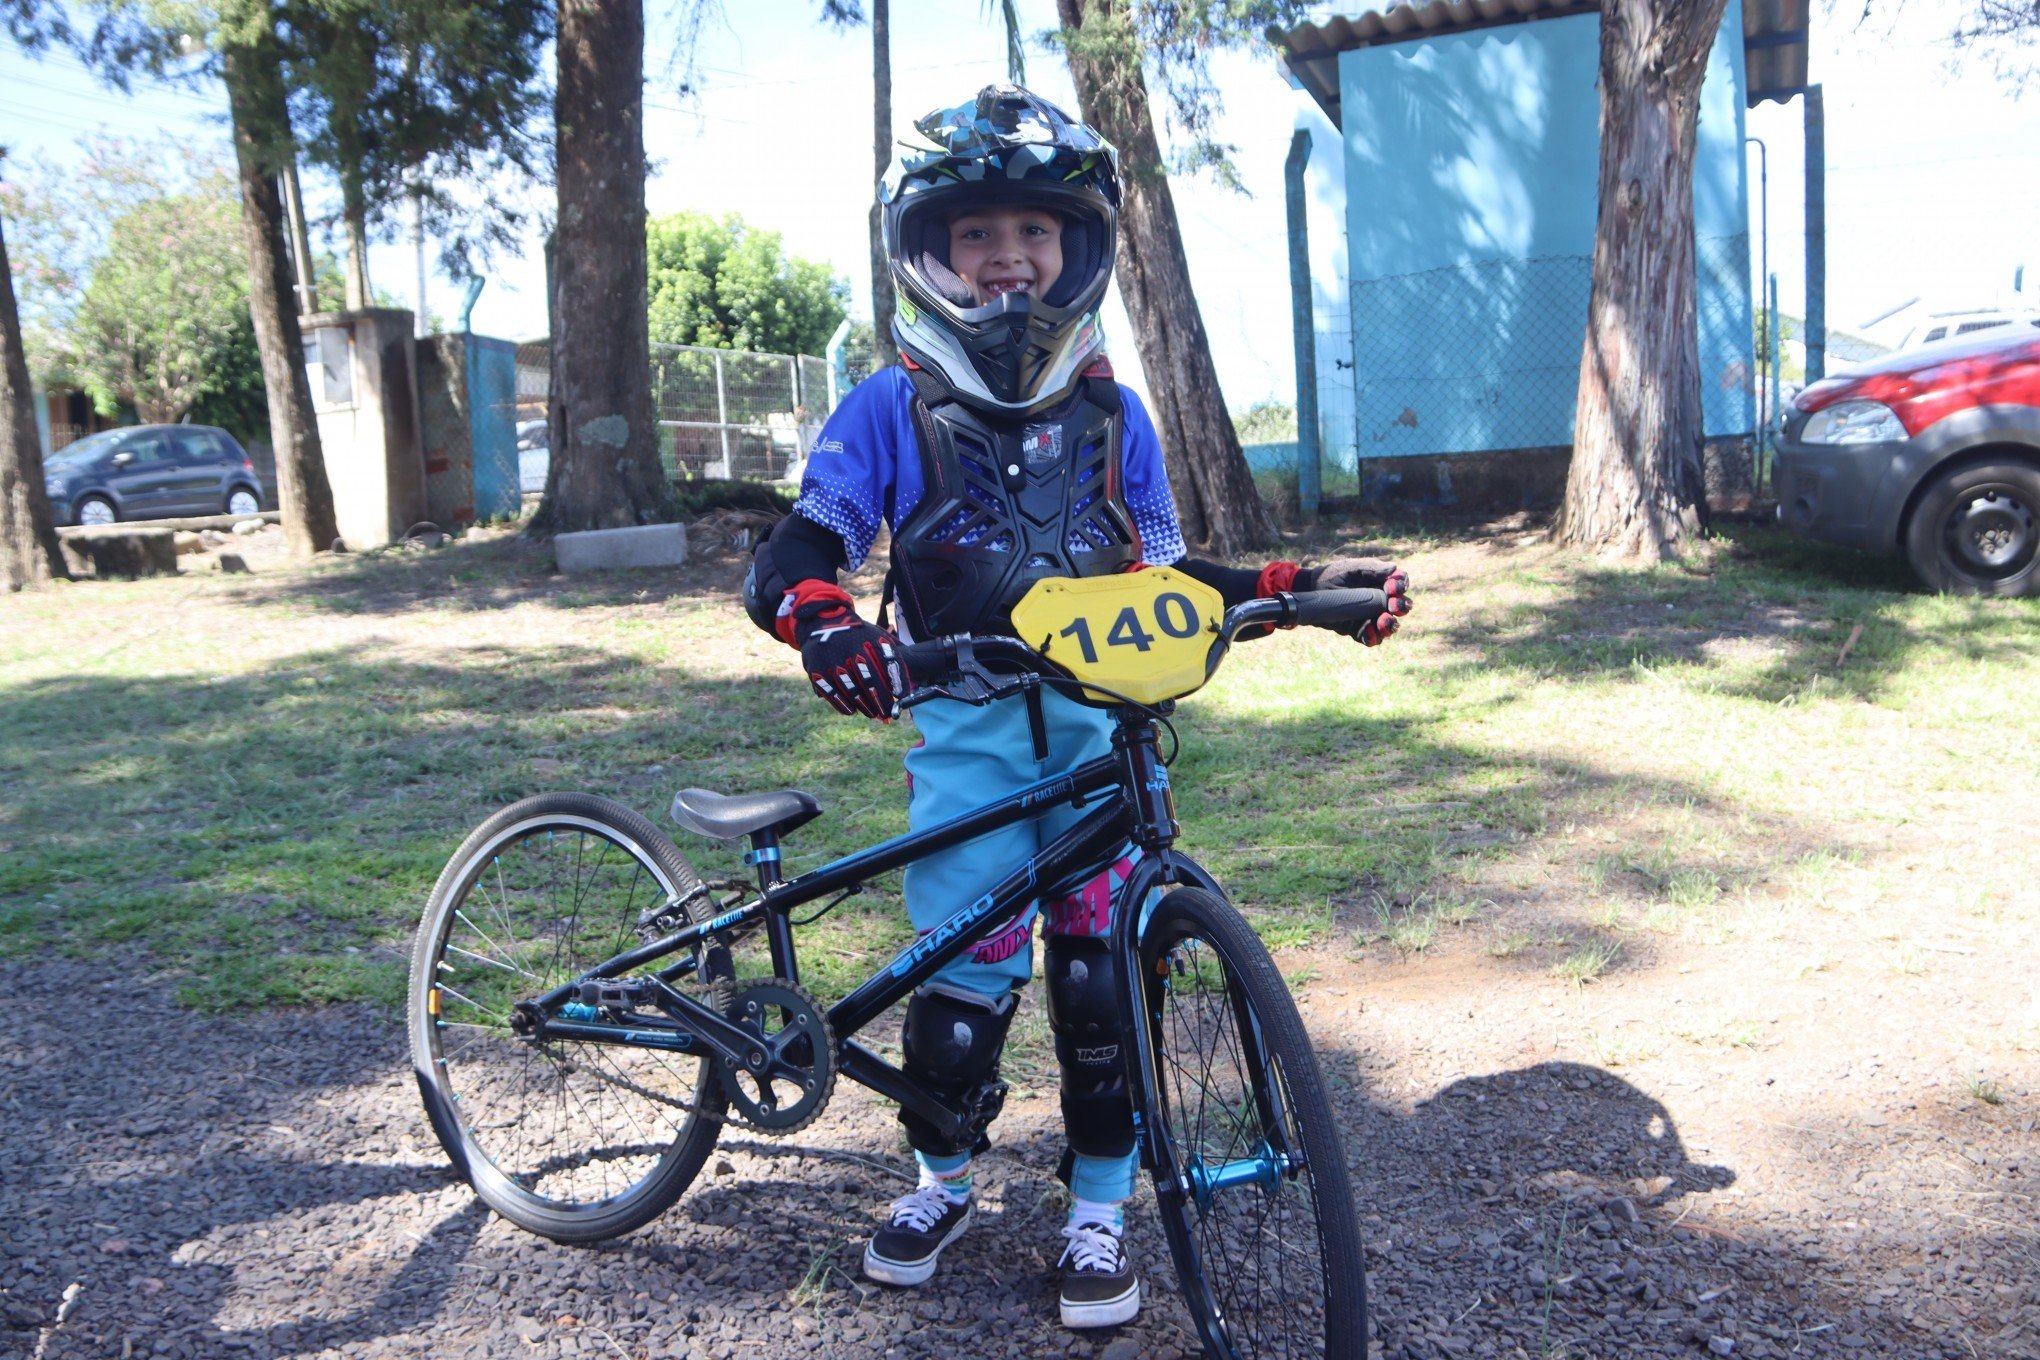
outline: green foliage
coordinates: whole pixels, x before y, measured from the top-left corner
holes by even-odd
[[[849,285],[829,265],[786,256],[780,233],[751,226],[737,213],[718,219],[701,212],[685,211],[650,220],[647,232],[650,336],[653,342],[819,356],[847,311]]]
[[[80,138],[81,156],[67,165],[41,155],[7,159],[5,181],[0,183],[0,214],[6,218],[9,249],[27,359],[32,376],[41,381],[83,382],[72,359],[71,328],[97,261],[107,253],[111,226],[125,215],[167,195],[197,192],[199,184],[213,182],[222,174],[224,148],[141,141],[105,134]]]
[[[1140,146],[1119,147],[1127,174],[1135,176],[1208,172],[1222,185],[1245,192],[1230,158],[1236,149],[1213,136],[1222,111],[1221,93],[1209,74],[1209,57],[1214,50],[1247,48],[1267,52],[1266,30],[1298,22],[1314,8],[1303,0],[1228,0],[1219,4],[1187,4],[1180,0],[1081,0],[1082,25],[1047,35],[1076,62],[1096,63],[1108,86],[1085,97],[1122,105],[1116,123],[1134,103],[1145,101],[1145,90],[1133,90],[1136,79],[1153,80],[1163,88],[1177,147],[1172,165],[1146,164]]]
[[[471,256],[513,242],[520,216],[500,195],[491,197],[483,214],[466,215],[446,189],[449,182],[487,180],[503,174],[533,175],[544,165],[544,146],[536,126],[548,110],[550,94],[542,78],[542,58],[552,31],[552,7],[541,0],[474,0],[453,6],[433,0],[290,0],[283,9],[286,71],[294,129],[309,159],[330,169],[341,183],[343,201],[372,220],[414,194],[423,202],[428,229],[441,238],[443,259],[451,272],[468,272]]]
[[[1252,404],[1245,411],[1233,413],[1233,422],[1241,444],[1270,443],[1292,441],[1298,439],[1296,410],[1293,405],[1273,399],[1267,399]]]
[[[119,403],[132,404],[145,422],[176,422],[204,394],[224,390],[232,380],[233,361],[246,365],[255,358],[246,265],[233,189],[225,177],[215,175],[186,193],[149,199],[121,213],[108,230],[106,253],[96,261],[70,327],[70,343],[77,369],[100,412],[110,415]]]
[[[1782,312],[1779,317],[1780,373],[1782,378],[1792,381],[1804,381],[1804,366],[1793,359],[1788,345],[1796,338],[1803,323]],[[1770,316],[1767,308],[1759,306],[1754,313],[1754,354],[1759,365],[1770,361]]]

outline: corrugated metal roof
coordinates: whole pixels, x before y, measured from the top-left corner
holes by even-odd
[[[1337,56],[1344,51],[1598,10],[1598,0],[1432,0],[1422,3],[1399,2],[1282,29],[1272,26],[1267,35],[1281,52],[1286,68],[1337,125],[1340,120]],[[1741,0],[1745,35],[1745,58],[1751,107],[1766,99],[1787,100],[1804,88],[1807,68],[1806,33],[1809,0]]]
[[[1753,107],[1767,100],[1785,102],[1802,92],[1807,84],[1808,58],[1809,0],[1742,0],[1748,106]]]

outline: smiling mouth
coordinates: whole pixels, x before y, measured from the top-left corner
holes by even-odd
[[[984,288],[987,298],[995,298],[1009,292],[1031,293],[1033,285],[1030,280],[1003,279],[986,282]]]

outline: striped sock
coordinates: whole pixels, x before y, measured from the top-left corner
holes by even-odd
[[[953,1203],[961,1203],[968,1199],[973,1187],[972,1161],[966,1159],[961,1165],[949,1170],[937,1171],[925,1165],[921,1166],[920,1181],[923,1185],[932,1184],[940,1187]]]
[[[1106,1228],[1116,1236],[1123,1236],[1125,1223],[1123,1203],[1087,1200],[1079,1198],[1074,1201],[1069,1212],[1068,1223],[1069,1227],[1090,1226]]]

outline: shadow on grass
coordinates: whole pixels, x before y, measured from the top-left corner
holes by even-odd
[[[1706,573],[1669,569],[1647,572],[1581,565],[1571,570],[1556,599],[1478,610],[1441,637],[1465,659],[1444,669],[1449,678],[1501,672],[1536,677],[1643,679],[1658,666],[1692,668],[1700,688],[1775,704],[1817,681],[1858,699],[1875,702],[1910,670],[1938,658],[1983,663],[2032,660],[2040,602],[1928,596],[1901,565],[1755,526],[1729,526],[1725,548]]]
[[[287,605],[326,613],[379,616],[452,608],[479,611],[526,605],[565,609],[690,599],[727,603],[735,599],[749,558],[717,540],[696,544],[687,562],[673,568],[644,568],[564,576],[555,569],[552,546],[513,535],[476,540],[456,539],[436,550],[401,548],[320,558],[310,567],[236,579],[226,598],[253,606]]]
[[[138,949],[177,971],[184,1000],[209,1009],[304,1001],[400,999],[410,933],[441,866],[469,829],[502,804],[548,789],[583,789],[625,802],[663,825],[672,789],[693,784],[731,792],[798,786],[819,796],[829,814],[788,842],[789,874],[905,830],[901,760],[912,731],[840,719],[818,704],[799,675],[731,679],[621,659],[589,647],[467,648],[439,663],[380,658],[358,651],[312,651],[246,677],[72,675],[14,686],[0,709],[0,777],[18,793],[0,805],[0,950],[19,954],[52,944],[85,953]],[[1403,903],[1463,862],[1497,854],[1541,829],[1554,809],[1627,792],[1640,801],[1711,807],[1701,788],[1427,739],[1417,723],[1334,711],[1273,720],[1200,721],[1189,710],[1178,776],[1189,852],[1205,857],[1276,941],[1335,927],[1337,913],[1377,889]],[[883,890],[804,932],[819,987],[847,989],[905,938],[904,914]],[[745,876],[729,849],[683,837],[681,851],[710,873]],[[1356,790],[1380,790],[1356,808]]]

